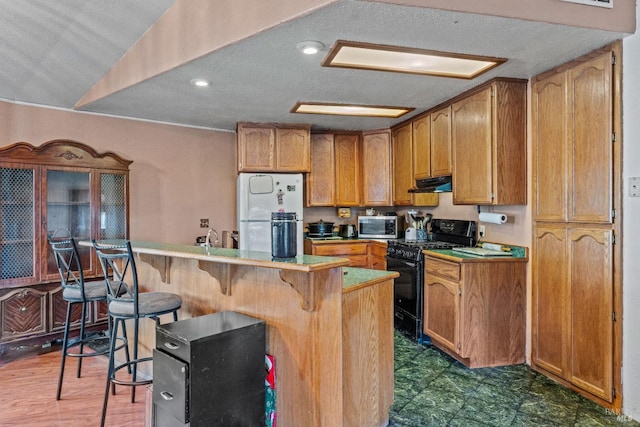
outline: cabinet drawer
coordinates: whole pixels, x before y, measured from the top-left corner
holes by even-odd
[[[23,336],[39,333],[45,333],[47,329],[45,312],[47,304],[47,292],[41,292],[34,289],[27,288],[25,289],[19,289],[0,297],[0,312],[2,316],[0,319],[0,340],[4,341]]]
[[[153,390],[153,403],[158,407],[164,409],[166,413],[171,415],[183,424],[189,423],[189,402],[188,398],[189,376],[189,365],[186,363],[161,351],[153,349],[153,377],[154,381]]]
[[[314,255],[324,256],[357,255],[367,255],[367,251],[368,243],[358,243],[356,244],[323,244],[315,245],[314,250]]]
[[[434,275],[457,281],[460,280],[460,264],[453,262],[446,261],[433,258],[427,257],[425,261],[425,267],[426,275]]]
[[[355,256],[349,256],[345,258],[348,258],[350,262],[349,266],[352,267],[360,267],[367,268],[368,266],[368,257],[365,255],[359,255]]]
[[[184,361],[189,361],[191,356],[190,351],[190,345],[167,334],[160,328],[156,328],[156,348],[170,355],[178,358]]]
[[[370,243],[370,252],[372,256],[380,257],[384,258],[386,256],[387,250],[387,244],[385,243]]]

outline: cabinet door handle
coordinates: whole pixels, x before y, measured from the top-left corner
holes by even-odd
[[[173,400],[174,396],[169,392],[165,391],[162,391],[160,394],[163,399],[168,401]]]
[[[176,344],[168,342],[165,342],[164,345],[167,348],[171,350],[175,350],[179,348],[180,347]]]

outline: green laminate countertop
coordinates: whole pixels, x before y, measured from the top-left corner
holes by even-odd
[[[380,282],[398,277],[400,273],[396,272],[383,270],[378,270],[350,267],[343,267],[343,292],[348,292]]]
[[[349,260],[345,258],[305,255],[299,255],[293,258],[279,259],[273,258],[270,252],[253,251],[214,247],[208,249],[202,246],[196,245],[173,244],[145,241],[131,241],[132,250],[136,253],[171,257],[195,259],[197,260],[239,265],[246,265],[286,270],[309,272],[345,266],[349,264]],[[112,240],[102,240],[97,242],[103,244],[124,245],[126,240],[118,239]],[[91,241],[81,241],[77,244],[83,246],[92,246]]]
[[[447,259],[458,262],[528,262],[528,252],[526,247],[510,245],[502,245],[504,249],[507,248],[512,255],[510,256],[500,256],[496,257],[467,254],[449,249],[432,249],[423,251],[424,254],[440,258]]]

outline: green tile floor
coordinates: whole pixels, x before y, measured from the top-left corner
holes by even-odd
[[[638,427],[640,423],[623,416],[618,416],[588,400],[545,376],[537,373],[524,364],[506,367],[469,369],[433,347],[417,344],[396,332],[395,337],[395,398],[390,414],[390,426],[412,427],[417,426],[462,426],[466,427],[483,426],[621,426]]]

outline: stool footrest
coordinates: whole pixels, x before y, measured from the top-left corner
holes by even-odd
[[[89,336],[82,340],[78,339],[72,343],[67,345],[67,357],[90,357],[109,354],[109,336]],[[81,345],[79,344],[88,345],[95,352],[87,353],[73,353],[68,351],[68,350]],[[120,343],[116,345],[114,351],[122,349],[128,343],[124,337],[116,337],[116,340],[120,340]],[[90,345],[93,343],[101,343],[103,348],[99,350],[97,350]]]
[[[148,385],[154,381],[151,379],[144,378],[142,379],[130,380],[120,379],[116,378],[116,373],[121,369],[134,366],[141,363],[149,362],[153,362],[153,357],[145,357],[120,364],[114,367],[111,377],[108,380],[117,385],[132,386]]]

